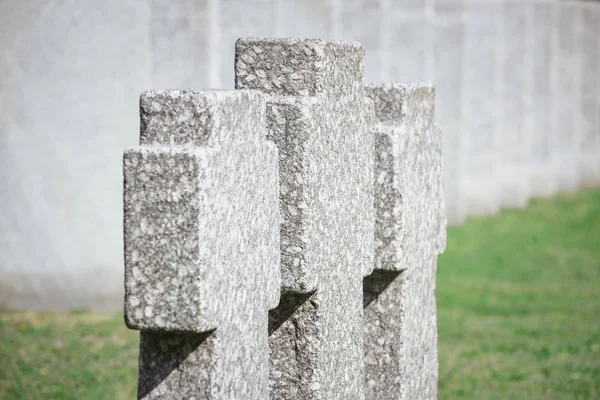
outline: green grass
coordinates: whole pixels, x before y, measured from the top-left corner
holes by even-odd
[[[499,217],[491,219],[471,219],[465,227],[451,228],[448,233],[447,251],[439,260],[437,291],[439,334],[440,379],[440,399],[600,399],[600,190],[585,190],[574,196],[565,196],[550,200],[534,201],[525,211],[503,211]]]
[[[504,211],[498,218],[469,220],[465,226],[449,229],[446,253],[440,259],[438,273],[439,354],[440,358],[440,399],[600,399],[600,190],[586,190],[576,195],[535,202],[525,211]],[[138,334],[125,328],[121,317],[84,313],[52,314],[0,312],[0,399],[122,399],[135,397]]]
[[[109,316],[77,312],[65,314],[25,313],[1,312],[0,320],[0,399],[135,399],[136,387],[137,349],[139,334],[126,329],[121,316]]]

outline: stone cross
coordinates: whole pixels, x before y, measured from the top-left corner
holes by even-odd
[[[129,328],[141,330],[138,398],[149,399],[223,399],[258,399],[268,397],[268,309],[276,306],[279,300],[280,280],[279,258],[278,159],[276,146],[266,139],[266,113],[264,97],[257,92],[245,91],[196,92],[158,89],[141,95],[141,147],[126,151],[124,158],[125,294],[125,319]]]
[[[375,145],[375,203],[376,217],[375,240],[375,271],[364,280],[365,358],[366,399],[437,399],[437,342],[435,284],[437,257],[444,249],[446,221],[442,182],[442,133],[434,124],[434,89],[425,86],[384,85],[367,87],[367,94],[374,102],[377,121]]]
[[[236,43],[235,80],[237,89],[257,89],[267,94],[268,133],[279,149],[281,226],[282,297],[279,307],[270,313],[269,329],[271,397],[279,399],[358,399],[363,397],[363,324],[361,298],[363,273],[373,267],[373,142],[364,98],[363,77],[364,48],[355,42],[287,39],[261,39],[243,38]]]

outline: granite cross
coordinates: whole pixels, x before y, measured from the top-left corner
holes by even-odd
[[[124,158],[125,294],[125,316],[128,327],[141,330],[138,398],[155,399],[208,398],[255,399],[268,397],[268,309],[276,306],[279,300],[280,282],[279,255],[278,161],[276,146],[267,140],[265,99],[260,93],[249,91],[196,92],[158,89],[141,95],[141,147],[126,151]]]
[[[243,38],[236,43],[236,89],[261,89],[267,96],[268,133],[279,149],[281,226],[282,299],[278,308],[270,312],[269,328],[271,397],[279,399],[358,399],[363,397],[363,325],[361,300],[363,273],[372,268],[374,216],[373,199],[373,139],[369,125],[369,117],[364,98],[363,75],[364,48],[355,42],[287,39]]]
[[[365,357],[365,395],[367,399],[437,399],[437,341],[435,291],[435,278],[437,258],[445,246],[445,209],[442,188],[442,133],[434,124],[434,89],[425,86],[384,85],[367,87],[367,94],[374,102],[377,124],[375,128],[375,208],[376,216],[375,239],[375,271],[364,279]]]

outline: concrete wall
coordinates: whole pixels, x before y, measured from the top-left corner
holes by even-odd
[[[0,306],[10,308],[63,308],[72,307],[115,308],[122,299],[122,194],[121,162],[123,148],[137,144],[138,121],[137,100],[140,92],[150,86],[150,6],[143,0],[77,0],[59,1],[29,0],[21,2],[0,2],[0,102],[2,113],[0,120],[0,178],[3,187],[0,194]]]
[[[92,308],[97,309],[120,309],[122,300],[122,190],[121,159],[123,150],[136,144],[139,130],[138,95],[149,88],[233,88],[233,43],[239,36],[290,36],[353,39],[365,44],[367,52],[365,70],[367,81],[429,82],[437,85],[437,117],[444,129],[445,183],[450,223],[461,223],[468,215],[493,215],[502,207],[523,207],[531,196],[545,196],[600,184],[600,80],[600,5],[591,2],[528,0],[171,0],[27,0],[0,2],[0,110],[0,176],[4,185],[0,195],[0,307],[40,309]]]

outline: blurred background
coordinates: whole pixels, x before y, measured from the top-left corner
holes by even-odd
[[[501,207],[524,207],[531,197],[545,197],[600,183],[600,132],[600,6],[595,2],[488,0],[250,0],[53,0],[2,1],[0,5],[0,108],[0,171],[3,187],[0,196],[0,304],[3,308],[53,310],[80,308],[120,310],[122,299],[122,197],[121,156],[124,149],[138,144],[138,95],[150,88],[233,88],[234,42],[240,36],[286,36],[349,39],[361,41],[366,46],[365,81],[427,82],[437,87],[437,120],[445,131],[445,185],[450,223],[461,224],[468,215],[494,215]]]
[[[481,398],[492,392],[498,398],[600,398],[600,193],[600,3],[595,1],[519,0],[0,0],[0,309],[28,311],[24,313],[2,313],[0,328],[7,346],[21,348],[22,332],[32,334],[53,359],[38,369],[40,355],[34,350],[18,356],[0,348],[0,354],[15,362],[14,370],[0,371],[0,397],[9,396],[29,367],[42,383],[44,374],[64,362],[66,342],[97,348],[102,368],[87,359],[77,361],[89,366],[85,377],[62,371],[84,390],[94,385],[96,392],[79,392],[79,398],[114,398],[132,393],[137,347],[115,314],[36,314],[29,311],[121,311],[123,299],[122,152],[139,142],[138,96],[151,88],[233,88],[234,42],[240,36],[285,36],[358,40],[366,46],[365,81],[427,82],[436,86],[436,119],[444,130],[445,190],[450,227],[448,250],[440,260],[438,283],[440,329],[441,391],[452,398]],[[69,396],[59,388],[43,395]],[[56,377],[39,386],[52,389]],[[109,372],[120,377],[105,378]]]

